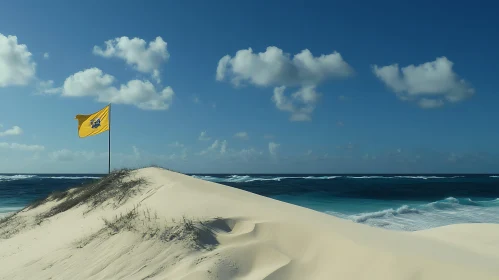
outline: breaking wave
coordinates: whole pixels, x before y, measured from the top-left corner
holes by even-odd
[[[343,175],[327,176],[261,176],[239,175],[216,176],[204,175],[191,175],[192,177],[208,181],[221,183],[226,182],[231,183],[243,183],[259,181],[278,181],[294,179],[319,180],[348,179],[413,179],[417,180],[440,179],[444,179],[463,178],[466,176],[347,176]]]
[[[388,216],[395,216],[403,214],[412,214],[410,213],[419,214],[419,210],[411,208],[407,205],[403,205],[395,210],[393,209],[388,209],[380,211],[362,214],[361,214],[357,216],[353,217],[353,220],[360,223],[365,222],[370,219],[375,218],[380,218]]]
[[[395,209],[392,208],[374,212],[362,213],[350,215],[332,211],[326,211],[326,213],[342,218],[351,220],[358,223],[362,223],[377,227],[381,227],[394,230],[413,231],[460,223],[499,223],[499,199],[480,201],[475,201],[469,198],[459,198],[449,197],[442,200],[420,205],[404,205]]]
[[[98,179],[102,177],[96,176],[51,176],[31,175],[0,175],[0,181],[15,181],[19,180],[40,179],[59,179],[72,180],[93,179]]]
[[[56,176],[52,177],[41,177],[39,178],[48,179],[60,179],[73,180],[90,179],[99,179],[102,177],[94,176]]]
[[[6,181],[23,180],[33,178],[38,176],[34,175],[0,175],[0,181]]]
[[[420,176],[345,176],[346,178],[353,179],[418,179],[422,180],[433,179],[448,179],[459,178],[463,178],[466,176],[424,176],[418,175]]]
[[[259,181],[279,181],[287,179],[318,179],[323,177],[318,177],[312,178],[312,176],[304,177],[270,177],[272,176],[266,177],[254,177],[247,175],[231,175],[224,177],[205,176],[199,175],[192,175],[192,177],[203,180],[215,182],[230,182],[241,183]],[[335,176],[325,176],[324,179],[326,179],[330,177],[337,177]]]

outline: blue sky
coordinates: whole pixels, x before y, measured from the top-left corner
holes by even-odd
[[[51,0],[1,3],[0,15],[0,172],[49,173],[90,173],[107,171],[107,133],[83,139],[77,137],[75,115],[93,113],[112,101],[112,167],[133,167],[156,164],[189,173],[414,173],[497,172],[499,165],[499,130],[494,126],[497,119],[499,58],[498,20],[494,12],[498,7],[491,1],[478,4],[422,1],[412,4],[395,1],[368,2],[282,1],[70,1]]]

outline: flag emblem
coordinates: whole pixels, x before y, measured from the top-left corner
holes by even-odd
[[[75,119],[79,120],[78,121],[78,134],[80,138],[82,138],[97,135],[101,133],[109,130],[110,126],[110,120],[109,116],[110,110],[110,104],[99,111],[92,114],[84,115],[82,114],[76,115]]]
[[[98,119],[91,120],[90,123],[92,128],[94,129],[99,127],[100,125],[100,118],[96,118]]]

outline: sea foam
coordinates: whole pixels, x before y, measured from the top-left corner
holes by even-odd
[[[499,199],[475,201],[469,198],[459,198],[449,197],[441,200],[414,206],[403,205],[396,209],[392,208],[378,211],[349,215],[336,211],[325,211],[326,213],[356,222],[365,224],[377,227],[381,227],[394,230],[412,231],[459,223],[499,223]]]
[[[23,180],[33,178],[38,176],[34,175],[0,175],[0,181],[6,181]]]
[[[407,179],[418,180],[441,179],[445,179],[462,178],[465,176],[446,176],[448,177],[440,176],[380,176],[376,175],[356,176],[333,175],[323,176],[262,176],[240,175],[230,175],[222,177],[218,176],[202,175],[191,175],[192,177],[208,181],[216,182],[221,183],[227,182],[228,183],[244,183],[262,181],[277,181],[298,179],[315,180],[322,180],[345,179]]]

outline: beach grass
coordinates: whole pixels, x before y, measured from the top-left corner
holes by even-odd
[[[144,178],[130,178],[132,170],[124,168],[116,170],[101,178],[78,187],[72,188],[65,191],[58,191],[51,194],[45,198],[37,200],[25,207],[23,210],[28,210],[36,208],[44,204],[49,201],[63,201],[57,204],[48,211],[42,214],[43,218],[48,218],[68,210],[74,207],[85,204],[89,206],[89,211],[109,200],[113,199],[116,205],[119,205],[135,194],[139,186],[143,186],[146,182]]]

